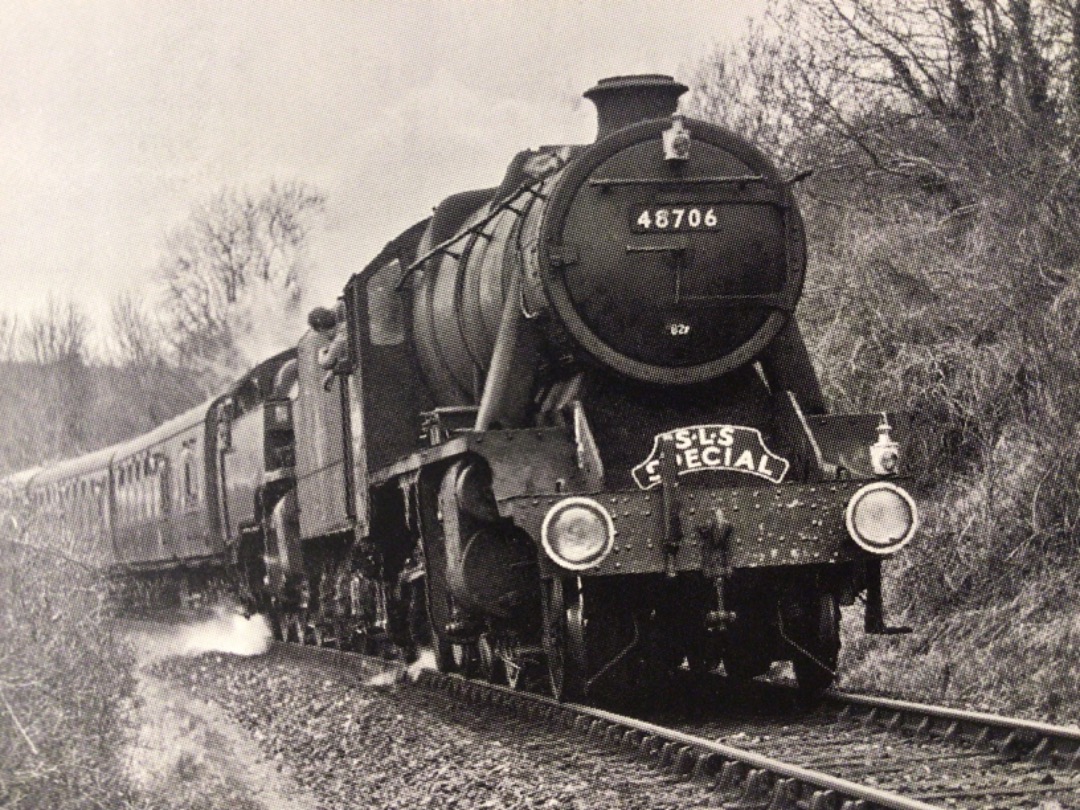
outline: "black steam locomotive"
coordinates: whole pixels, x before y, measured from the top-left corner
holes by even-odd
[[[434,648],[438,667],[516,684],[544,676],[559,699],[629,694],[675,668],[723,669],[736,680],[762,675],[774,661],[790,660],[802,688],[818,692],[833,681],[839,648],[839,607],[865,597],[865,631],[885,634],[880,562],[909,542],[918,524],[914,500],[893,481],[904,472],[899,449],[910,423],[899,414],[830,415],[794,316],[806,265],[803,225],[789,184],[763,154],[732,132],[675,113],[685,86],[664,75],[605,79],[585,94],[599,109],[599,135],[590,145],[545,147],[517,154],[498,187],[451,196],[349,280],[335,308],[314,310],[297,348],[269,360],[197,413],[198,491],[204,505],[205,559],[227,561],[250,608],[270,614],[281,637],[353,647]],[[176,509],[182,482],[170,473],[163,509]],[[145,469],[183,469],[165,457]]]

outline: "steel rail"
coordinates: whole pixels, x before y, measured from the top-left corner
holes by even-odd
[[[764,802],[771,810],[799,807],[800,800],[814,810],[831,806],[847,808],[883,807],[892,810],[940,810],[940,806],[798,766],[760,754],[698,737],[631,717],[584,705],[558,702],[551,698],[425,669],[419,676],[418,683],[476,699],[484,692],[500,695],[502,705],[527,702],[542,710],[540,715],[552,719],[560,719],[566,724],[611,741],[622,741],[659,754],[662,763],[703,778],[717,777],[718,788],[742,791],[744,801]],[[592,724],[581,724],[583,718],[592,718]],[[663,742],[650,748],[650,740]],[[621,735],[612,731],[623,729]]]
[[[828,699],[849,705],[913,713],[941,719],[973,722],[1004,729],[1025,729],[1042,735],[1059,737],[1080,742],[1080,728],[1069,728],[1046,723],[985,713],[894,699],[830,691],[825,694]]]
[[[894,699],[829,691],[825,696],[830,702],[844,707],[842,717],[847,720],[871,722],[899,730],[909,730],[915,733],[952,739],[961,738],[977,744],[995,746],[1005,755],[1056,760],[1072,769],[1080,769],[1080,730],[1036,721]]]

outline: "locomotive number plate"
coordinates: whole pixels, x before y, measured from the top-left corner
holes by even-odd
[[[630,211],[630,228],[633,233],[713,231],[720,229],[719,204],[702,204],[670,205],[634,206]]]

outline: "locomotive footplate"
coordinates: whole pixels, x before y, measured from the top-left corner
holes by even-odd
[[[795,483],[747,488],[679,488],[675,507],[681,539],[673,559],[665,542],[665,511],[661,491],[623,491],[594,494],[589,497],[609,514],[615,531],[611,552],[595,565],[573,572],[580,576],[602,576],[669,572],[710,571],[714,568],[718,528],[722,537],[726,565],[733,569],[838,563],[866,557],[849,537],[845,525],[845,509],[850,498],[866,481],[841,481],[811,484]],[[502,512],[539,540],[543,523],[550,509],[567,498],[566,494],[514,497],[500,503]],[[541,571],[544,576],[565,575],[568,571],[541,553]]]

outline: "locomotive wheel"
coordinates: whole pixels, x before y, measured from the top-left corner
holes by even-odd
[[[807,698],[814,699],[830,687],[835,677],[840,647],[839,622],[840,613],[835,595],[826,592],[820,594],[805,606],[798,634],[794,637],[800,649],[794,649],[792,662],[800,692]]]
[[[582,611],[580,601],[576,600],[568,608],[565,597],[565,587],[561,578],[555,578],[544,584],[544,605],[545,627],[543,644],[547,662],[548,678],[553,696],[560,701],[572,701],[580,699],[584,692],[586,665],[584,654]]]
[[[454,645],[445,636],[444,629],[452,616],[453,609],[445,574],[445,549],[441,547],[441,537],[436,542],[437,548],[425,547],[425,556],[428,568],[425,581],[428,618],[431,629],[431,639],[436,665],[439,672],[448,673],[455,671]]]
[[[450,645],[454,671],[460,673],[466,677],[471,677],[477,674],[479,666],[479,651],[476,642],[454,643]]]
[[[335,649],[342,650],[346,649],[348,643],[349,633],[348,621],[342,620],[336,620],[333,624],[333,630],[334,636],[330,643]]]
[[[545,631],[545,650],[548,654],[549,679],[554,693],[562,700],[571,700],[583,696],[608,704],[623,705],[640,696],[648,673],[642,657],[642,645],[636,618],[629,599],[621,588],[586,580],[583,591],[570,605],[566,604],[565,584],[549,588],[549,606]]]
[[[363,628],[357,627],[351,632],[350,637],[349,649],[364,655],[370,654],[372,645],[367,630]]]
[[[284,633],[285,629],[281,616],[277,611],[271,610],[268,614],[267,618],[273,640],[279,642],[287,640]]]
[[[307,644],[307,628],[305,620],[302,613],[296,613],[291,615],[291,630],[294,642],[303,645]]]
[[[506,672],[503,660],[497,653],[487,633],[481,635],[477,643],[478,661],[477,667],[479,676],[490,683],[497,684],[502,684],[506,682]]]

